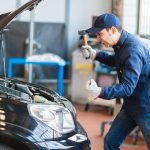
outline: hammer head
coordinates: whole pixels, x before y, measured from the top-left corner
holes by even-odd
[[[83,40],[83,45],[87,45],[87,39],[86,34],[87,34],[86,30],[81,30],[77,32],[79,33],[78,34],[82,36]]]
[[[82,36],[86,34],[87,34],[86,30],[80,30],[79,29],[78,34]]]

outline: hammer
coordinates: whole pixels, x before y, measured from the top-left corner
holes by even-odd
[[[88,45],[87,42],[87,37],[86,36],[87,32],[85,30],[81,30],[77,32],[79,33],[78,34],[82,36],[83,36],[83,44],[84,46]],[[91,58],[90,57],[90,55],[88,51],[87,51],[84,57],[87,59]]]
[[[87,32],[84,30],[79,30],[78,33],[79,35],[83,36],[83,44],[84,46],[87,45],[87,37],[86,36]]]

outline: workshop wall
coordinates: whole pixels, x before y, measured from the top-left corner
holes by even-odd
[[[91,27],[92,23],[92,16],[96,15],[96,16],[106,12],[111,12],[112,5],[111,0],[107,0],[107,2],[106,4],[106,0],[71,0],[70,3],[70,10],[69,15],[70,13],[69,22],[69,27],[68,44],[69,51],[68,54],[70,59],[72,51],[76,49],[78,44],[79,37],[78,34],[78,30],[85,29]]]
[[[65,0],[45,0],[43,1],[39,4],[35,10],[35,21],[40,22],[47,22],[64,23],[65,21]],[[20,20],[24,21],[28,21],[30,18],[30,14],[27,12],[25,12],[21,15]],[[27,0],[21,0],[21,5],[25,3],[26,3]]]
[[[64,24],[62,23],[52,23],[36,22],[35,24],[34,43],[33,50],[33,54],[53,53],[59,56],[64,59],[66,59],[64,53],[62,52],[66,51],[64,49]],[[6,61],[7,59],[6,66],[7,66],[8,59],[13,57],[17,57],[21,58],[28,57],[29,53],[29,42],[28,44],[29,36],[29,22],[18,21],[14,21],[8,25],[9,30],[10,31],[5,34],[6,44]],[[52,78],[56,78],[57,74],[56,69],[56,67],[42,66],[36,66],[34,70],[34,77],[39,79]],[[24,67],[21,65],[15,65],[13,68],[13,75],[16,77],[25,77]],[[40,74],[38,73],[41,72]]]
[[[68,54],[69,58],[70,58],[72,51],[77,47],[78,43],[78,37],[79,39],[77,32],[79,29],[84,29],[90,27],[92,22],[92,16],[101,14],[105,12],[111,12],[111,9],[112,5],[111,0],[107,0],[107,4],[105,0],[54,0],[46,0],[41,3],[40,4],[35,11],[35,21],[40,22],[54,22],[65,23],[66,21],[66,16],[65,12],[66,10],[69,15],[68,20],[67,19],[68,27],[68,37],[67,46],[69,50]],[[18,4],[22,4],[26,2],[28,0],[3,0],[3,5],[0,5],[0,12],[6,12],[14,9]],[[24,21],[29,21],[30,16],[29,12],[25,12],[20,16],[19,15],[18,19]],[[70,9],[65,8],[66,4],[68,1]]]
[[[15,9],[16,7],[16,0],[1,0],[0,10],[0,14],[7,12],[8,12]]]

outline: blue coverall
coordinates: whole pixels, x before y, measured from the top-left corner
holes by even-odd
[[[109,55],[103,52],[98,52],[95,59],[109,66],[116,67],[119,80],[119,84],[115,84],[111,87],[103,87],[101,93],[99,97],[108,100],[115,98],[123,98],[124,100],[123,106],[121,110],[117,116],[114,120],[112,125],[104,140],[104,150],[119,150],[121,144],[124,140],[127,135],[137,126],[141,129],[148,147],[150,150],[150,51],[145,47],[143,43],[131,34],[123,30],[121,34],[120,38],[117,44],[113,48],[115,52],[115,55]]]

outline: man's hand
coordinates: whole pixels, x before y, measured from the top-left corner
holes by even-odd
[[[82,46],[81,50],[82,54],[85,59],[93,59],[93,61],[96,55],[96,51],[94,49],[93,50],[91,46],[87,45],[83,46]]]
[[[102,88],[97,86],[97,83],[92,79],[88,81],[87,80],[86,87],[86,88],[88,92],[90,100],[94,100],[97,99],[100,94],[102,90]]]

